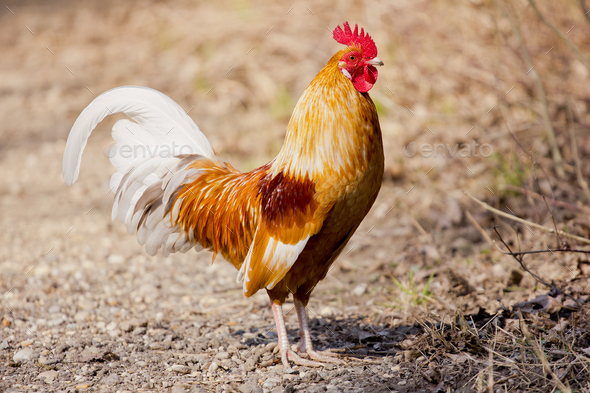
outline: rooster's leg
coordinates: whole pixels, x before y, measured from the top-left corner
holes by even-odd
[[[307,354],[312,359],[322,362],[337,363],[341,363],[341,360],[339,359],[337,354],[330,351],[315,351],[313,348],[308,325],[306,309],[304,305],[295,297],[294,302],[299,321],[300,329],[300,335],[301,339],[298,348],[299,352]]]
[[[284,366],[288,368],[290,367],[289,360],[293,361],[297,365],[313,367],[321,366],[321,363],[302,358],[290,348],[282,310],[282,305],[272,302],[272,308],[276,324],[278,336],[278,344],[280,349],[281,359]]]

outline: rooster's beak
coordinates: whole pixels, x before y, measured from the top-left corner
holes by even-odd
[[[383,66],[384,64],[382,60],[377,57],[376,57],[371,60],[364,62],[367,64],[375,66]]]

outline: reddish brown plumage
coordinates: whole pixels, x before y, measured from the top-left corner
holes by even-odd
[[[368,94],[357,91],[339,67],[340,61],[351,49],[344,49],[335,55],[312,82],[298,103],[289,124],[285,145],[275,160],[248,173],[239,173],[228,164],[203,158],[195,161],[189,168],[202,170],[193,182],[182,187],[173,203],[181,203],[176,223],[204,247],[221,254],[245,275],[244,291],[247,297],[266,286],[272,299],[282,303],[291,291],[306,304],[313,287],[326,275],[330,265],[340,252],[369,210],[379,190],[383,169],[383,154],[380,129],[375,107]],[[300,287],[306,290],[300,294]]]

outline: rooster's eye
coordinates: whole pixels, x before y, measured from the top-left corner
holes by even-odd
[[[356,56],[353,55],[349,56],[349,60],[352,61],[356,60],[355,59],[355,57]]]

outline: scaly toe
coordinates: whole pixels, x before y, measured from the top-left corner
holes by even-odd
[[[317,351],[311,350],[313,351],[306,351],[309,358],[320,362],[324,362],[338,364],[342,364],[344,363],[342,359],[340,359],[338,354],[334,353],[329,350],[323,351]]]
[[[287,357],[289,361],[291,361],[297,365],[311,367],[318,367],[322,366],[322,363],[311,360],[305,359],[300,356],[294,351],[292,349],[288,349],[287,352]],[[284,361],[283,364],[285,363]]]

